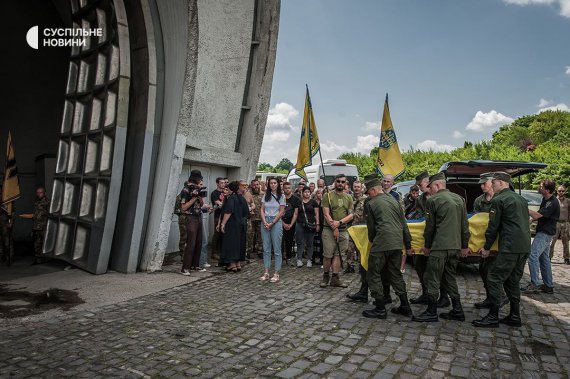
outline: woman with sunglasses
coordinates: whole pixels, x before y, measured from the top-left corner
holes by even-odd
[[[279,179],[270,177],[267,180],[266,192],[262,199],[261,210],[262,221],[261,230],[263,245],[264,274],[259,279],[265,281],[269,280],[273,283],[280,282],[279,274],[282,264],[282,256],[281,252],[282,236],[283,231],[281,218],[285,210],[285,198],[282,192]],[[270,279],[269,271],[271,264],[272,247],[275,257],[275,270],[273,275]]]

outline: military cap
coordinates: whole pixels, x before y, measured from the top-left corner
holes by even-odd
[[[419,185],[422,181],[423,179],[428,178],[429,178],[429,175],[427,171],[423,171],[415,177],[416,185]]]
[[[488,181],[492,180],[493,178],[494,173],[490,172],[488,173],[484,173],[480,175],[480,178],[478,184],[483,184],[487,182]]]
[[[364,181],[366,184],[366,182],[371,180],[374,179],[378,178],[378,175],[375,173],[371,173],[373,174],[369,174],[364,177]]]
[[[374,177],[375,178],[371,178],[367,181],[365,183],[366,190],[365,193],[368,193],[369,189],[374,188],[372,187],[377,187],[382,185],[382,183],[381,179]]]
[[[429,177],[429,183],[427,184],[430,184],[435,181],[442,180],[446,180],[445,176],[443,172],[439,172]]]
[[[203,178],[200,170],[192,170],[190,174],[189,181],[193,181],[191,180],[196,179],[202,180]]]
[[[495,172],[494,174],[493,172],[493,177],[492,179],[500,180],[509,183],[511,183],[511,177],[508,173],[504,172]]]

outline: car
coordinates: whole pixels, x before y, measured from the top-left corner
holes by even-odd
[[[529,210],[538,211],[540,208],[541,203],[543,198],[541,194],[536,191],[527,190],[523,190],[519,193],[527,200]],[[532,221],[530,226],[532,237],[536,234],[537,221]]]
[[[353,182],[358,179],[358,168],[353,164],[349,164],[346,160],[340,159],[327,159],[322,162],[322,164],[316,164],[306,167],[304,171],[307,175],[308,183],[316,183],[318,179],[324,179],[327,186],[332,185],[337,174],[344,174],[349,182],[350,186],[352,186]],[[300,182],[301,178],[295,173],[295,169],[292,169],[286,178],[292,185],[294,187]]]

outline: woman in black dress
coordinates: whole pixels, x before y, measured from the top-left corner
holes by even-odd
[[[243,216],[242,203],[237,192],[239,188],[239,182],[231,182],[228,186],[228,191],[221,211],[221,215],[217,229],[221,234],[220,263],[225,266],[228,271],[237,272],[241,256],[241,243],[243,232]]]

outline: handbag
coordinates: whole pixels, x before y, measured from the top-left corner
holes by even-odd
[[[303,212],[305,217],[305,221],[306,221],[303,227],[306,232],[314,233],[317,231],[317,227],[316,223],[309,223],[304,205],[304,203],[301,199],[303,210]]]

